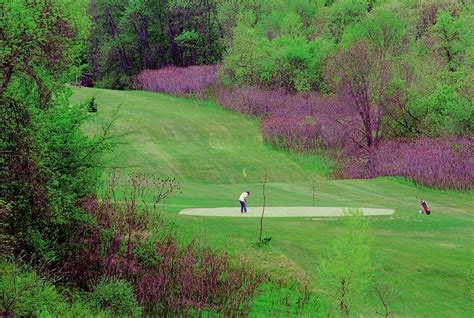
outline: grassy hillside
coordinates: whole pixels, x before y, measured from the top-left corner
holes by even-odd
[[[245,190],[251,190],[250,205],[258,206],[262,203],[260,179],[264,172],[268,173],[270,183],[267,190],[267,204],[271,206],[308,206],[312,204],[311,178],[316,175],[317,181],[316,205],[321,206],[354,206],[396,209],[393,216],[371,218],[371,233],[374,238],[374,251],[380,260],[382,270],[388,281],[399,293],[395,306],[402,316],[433,317],[470,317],[472,308],[471,289],[473,268],[474,208],[472,193],[440,191],[414,186],[408,182],[396,179],[379,178],[371,180],[326,180],[330,164],[316,156],[291,154],[273,149],[264,143],[259,133],[257,121],[223,109],[211,103],[181,99],[153,93],[134,91],[129,92],[80,88],[74,88],[73,98],[79,101],[95,96],[99,107],[99,118],[110,118],[120,105],[115,133],[130,133],[107,159],[108,166],[121,168],[124,172],[136,170],[177,177],[183,185],[182,194],[169,199],[164,207],[166,216],[177,225],[185,236],[190,237],[198,235],[214,246],[222,248],[233,254],[246,255],[254,259],[256,265],[272,269],[281,268],[299,277],[311,280],[316,291],[318,287],[315,275],[320,255],[326,252],[331,241],[341,231],[341,223],[336,219],[286,218],[265,219],[265,231],[272,233],[273,239],[269,247],[259,251],[249,246],[257,240],[259,219],[249,218],[222,218],[183,216],[177,214],[182,208],[237,206],[238,195]],[[434,213],[430,216],[419,215],[416,197],[424,197],[429,203]],[[265,307],[258,302],[254,313],[265,313]],[[92,132],[100,120],[96,120],[87,129]],[[367,316],[374,316],[373,311],[369,311]]]
[[[114,110],[119,109],[120,119],[117,123],[116,132],[130,133],[126,145],[120,146],[113,157],[112,164],[129,169],[139,167],[149,172],[173,175],[184,182],[201,183],[235,183],[243,180],[242,171],[245,170],[249,181],[257,181],[261,173],[267,172],[271,180],[299,181],[307,179],[313,169],[327,169],[327,164],[309,156],[295,156],[272,149],[263,142],[258,129],[258,122],[219,108],[215,105],[207,102],[188,101],[164,95],[138,91],[133,92],[96,90],[84,89],[75,89],[75,98],[80,99],[96,95],[100,113],[110,117]]]

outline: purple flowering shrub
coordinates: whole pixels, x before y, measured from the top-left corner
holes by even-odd
[[[262,133],[267,140],[274,145],[297,151],[309,151],[319,147],[328,148],[349,148],[352,144],[349,137],[350,133],[354,130],[354,120],[352,120],[355,115],[347,108],[342,100],[338,98],[323,98],[314,93],[309,94],[289,95],[286,100],[283,106],[276,109],[267,116],[262,122],[261,127]],[[338,124],[337,119],[343,120],[345,124]]]
[[[315,93],[290,94],[280,90],[263,90],[257,87],[240,87],[224,88],[216,89],[216,100],[225,107],[240,112],[261,117],[261,132],[265,139],[275,146],[298,151],[309,151],[319,148],[336,148],[340,150],[340,158],[351,158],[335,176],[347,178],[369,178],[366,153],[362,152],[359,145],[363,145],[363,136],[360,118],[345,96],[322,97]],[[376,176],[396,176],[411,177],[417,182],[432,187],[462,189],[472,189],[474,185],[474,156],[472,139],[459,137],[431,138],[424,137],[411,141],[396,139],[382,142],[376,155]]]
[[[288,107],[283,107],[276,110],[261,122],[261,130],[264,138],[277,147],[288,148],[296,151],[301,150],[309,150],[313,149],[322,142],[321,137],[321,126],[316,120],[315,110],[305,109],[304,104],[296,104],[294,108],[290,110]]]
[[[378,176],[396,176],[411,177],[414,181],[427,186],[439,188],[447,188],[468,190],[474,188],[474,144],[472,138],[466,137],[452,137],[434,138],[423,137],[412,141],[402,140],[391,140],[384,143],[380,146],[376,156],[376,172]],[[349,178],[368,178],[369,174],[365,160],[362,156],[356,156],[354,160],[342,170],[342,176]]]
[[[214,85],[218,76],[219,65],[195,65],[197,66],[183,67],[167,67],[156,70],[144,70],[137,75],[135,87],[149,91],[165,93],[180,96],[184,96],[192,94],[202,97],[206,89]]]
[[[266,140],[276,146],[287,148],[298,151],[311,150],[319,146],[328,147],[342,147],[349,144],[347,135],[354,129],[352,120],[356,115],[350,108],[346,107],[343,98],[325,98],[316,93],[291,94],[281,90],[264,90],[255,86],[247,87],[218,88],[215,92],[216,101],[225,107],[239,112],[261,117],[261,131]],[[339,118],[344,121],[342,125],[336,122],[335,117]]]
[[[234,86],[230,88],[222,87],[217,88],[215,92],[215,98],[218,103],[229,109],[246,114],[264,117],[276,109],[280,108],[286,104],[289,94],[282,90],[263,90],[255,86],[243,87]]]

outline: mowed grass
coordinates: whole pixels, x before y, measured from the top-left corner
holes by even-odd
[[[316,155],[295,155],[272,148],[263,141],[256,120],[221,108],[213,103],[181,99],[159,94],[137,91],[117,91],[81,88],[73,88],[73,98],[79,102],[95,95],[99,108],[98,116],[86,129],[90,132],[96,131],[99,119],[110,119],[120,104],[114,133],[129,133],[107,158],[109,167],[118,167],[125,174],[133,170],[177,177],[182,184],[182,193],[167,200],[162,208],[167,219],[176,225],[184,238],[198,237],[214,247],[224,249],[232,255],[241,255],[252,259],[255,265],[276,273],[283,273],[310,280],[314,289],[319,290],[316,274],[320,256],[327,252],[333,239],[343,231],[339,219],[289,218],[269,218],[264,221],[265,231],[272,235],[271,245],[261,250],[250,246],[258,239],[259,218],[220,218],[177,215],[184,208],[224,207],[235,206],[238,214],[238,196],[242,191],[251,190],[250,206],[262,206],[261,181],[263,173],[268,173],[267,206],[312,206],[311,178],[316,178],[316,206],[352,206],[395,209],[395,215],[370,218],[370,230],[373,240],[373,249],[387,283],[397,289],[398,295],[394,302],[394,307],[402,317],[472,317],[473,303],[472,295],[474,243],[474,206],[472,193],[427,189],[396,178],[380,178],[369,180],[329,180],[325,177],[331,165]],[[433,211],[431,216],[420,215],[416,197],[428,200]],[[261,300],[255,306],[254,315],[269,313],[271,304]],[[375,316],[373,308],[367,308],[367,316]]]
[[[211,103],[182,100],[169,96],[139,91],[112,91],[81,88],[74,90],[74,98],[78,100],[91,97],[97,94],[96,99],[99,105],[99,112],[108,118],[118,109],[119,119],[116,123],[115,133],[129,133],[126,144],[118,146],[110,164],[129,170],[137,168],[147,172],[167,174],[175,176],[184,183],[219,183],[254,182],[259,180],[262,173],[266,171],[270,180],[298,181],[306,179],[315,164],[323,169],[327,169],[328,163],[312,156],[296,156],[273,149],[264,144],[258,128],[258,122],[222,109]]]

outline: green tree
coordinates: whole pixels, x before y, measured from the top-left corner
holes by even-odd
[[[16,0],[7,2],[3,8],[2,51],[3,74],[1,95],[0,122],[3,130],[0,136],[0,174],[2,181],[0,188],[1,197],[10,208],[6,223],[7,234],[15,238],[15,252],[26,252],[27,256],[35,255],[38,260],[55,261],[68,252],[70,240],[75,226],[86,218],[85,214],[79,207],[79,202],[87,196],[95,194],[95,186],[98,181],[100,154],[107,143],[101,136],[96,139],[87,138],[81,131],[81,125],[91,117],[82,105],[70,105],[68,89],[64,85],[81,66],[79,56],[84,47],[89,21],[86,12],[87,2],[66,0],[56,1],[25,1]]]
[[[366,0],[337,0],[326,10],[322,11],[327,16],[325,24],[329,32],[334,39],[339,42],[346,28],[347,27],[362,20],[368,11],[368,4]]]
[[[0,62],[2,67],[0,82],[0,96],[32,101],[40,100],[38,107],[45,108],[51,100],[54,90],[58,89],[62,83],[77,74],[81,66],[79,62],[84,49],[84,41],[88,34],[89,22],[86,12],[88,1],[84,0],[38,1],[13,0],[2,3],[0,8],[2,17],[2,30],[0,38]]]
[[[106,0],[92,2],[89,9],[93,22],[91,30],[90,45],[88,54],[90,67],[95,78],[99,80],[99,86],[103,86],[113,88],[123,88],[130,86],[129,77],[132,73],[132,60],[129,48],[125,45],[133,41],[127,37],[127,41],[125,41],[121,28],[120,22],[128,6],[128,1]]]
[[[315,37],[313,27],[305,24],[313,20],[315,13],[309,10],[306,17],[301,10],[307,10],[304,1],[286,2],[277,1],[266,4],[261,2],[261,16],[257,18],[253,11],[244,12],[239,15],[239,22],[234,30],[233,37],[223,61],[224,69],[223,73],[240,85],[259,85],[271,87],[277,86],[293,92],[301,92],[316,89],[325,89],[322,77],[325,60],[334,50],[335,46],[332,41],[321,37]]]
[[[466,83],[466,87],[460,82],[452,84],[447,84],[440,82],[427,97],[425,107],[426,116],[424,118],[424,122],[427,132],[431,135],[437,136],[447,134],[462,134],[468,131],[474,130],[474,104],[472,96],[473,89],[472,84]],[[460,86],[467,89],[472,93],[469,97],[461,93]]]
[[[224,74],[230,76],[230,79],[236,82],[240,85],[252,85],[260,83],[265,80],[269,80],[271,75],[271,70],[264,70],[264,63],[268,58],[268,51],[269,43],[267,39],[263,38],[256,28],[252,27],[247,23],[242,22],[237,25],[234,32],[232,44],[223,60]]]
[[[361,39],[365,39],[379,50],[398,51],[401,49],[401,41],[404,36],[405,28],[400,18],[391,12],[377,9],[372,11],[367,17],[360,22],[349,27],[344,34],[342,40],[342,44],[346,47],[355,42]]]
[[[175,41],[180,51],[181,61],[181,65],[185,66],[197,64],[198,60],[198,56],[201,55],[202,45],[202,39],[200,35],[195,31],[184,31],[175,37]]]
[[[344,226],[344,232],[335,239],[329,253],[322,258],[317,272],[318,284],[318,288],[329,305],[330,312],[335,313],[342,317],[349,317],[355,314],[361,309],[365,307],[372,283],[374,267],[371,257],[369,236],[367,232],[368,228],[368,221],[365,219],[360,211],[348,211],[341,220]]]
[[[302,92],[317,89],[325,89],[322,77],[324,70],[324,64],[327,58],[334,50],[333,42],[316,37],[313,41],[308,41],[303,37],[278,36],[269,43],[272,54],[264,61],[265,69],[270,71],[270,84],[277,85],[290,91]]]
[[[433,36],[438,42],[436,46],[446,62],[449,71],[453,72],[462,65],[464,59],[469,46],[473,46],[472,30],[464,17],[459,17],[455,18],[445,11],[442,10],[438,12],[436,19],[436,23],[433,27]]]

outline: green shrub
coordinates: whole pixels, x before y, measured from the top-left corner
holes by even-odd
[[[91,303],[98,309],[103,309],[110,310],[115,316],[126,317],[140,317],[142,310],[134,294],[132,286],[125,280],[109,278],[103,278],[97,285],[91,295]]]
[[[1,268],[0,295],[1,293],[1,311],[4,316],[37,316],[42,312],[47,311],[51,313],[58,313],[65,310],[67,306],[60,294],[56,291],[55,287],[42,280],[34,271],[19,267],[12,263],[2,263]]]
[[[41,277],[32,269],[28,266],[22,265],[18,265],[12,262],[2,262],[0,265],[0,311],[2,317],[60,317],[64,318],[83,317],[111,317],[112,315],[105,310],[93,311],[90,305],[84,302],[79,298],[71,305],[53,284]]]
[[[153,240],[147,240],[147,241],[140,245],[136,247],[134,251],[135,255],[140,263],[141,264],[147,268],[155,268],[158,263],[159,259],[159,257],[157,253],[155,248],[156,242]]]
[[[98,111],[98,107],[96,102],[95,99],[95,95],[94,98],[93,96],[87,105],[87,111],[91,113],[94,113]]]
[[[92,318],[92,317],[96,318],[100,318],[113,317],[113,316],[110,311],[104,310],[95,311],[90,307],[92,307],[90,304],[80,301],[77,302],[72,304],[68,310],[61,315],[62,318],[74,318],[78,317],[85,318]]]

